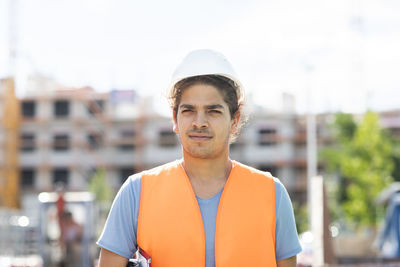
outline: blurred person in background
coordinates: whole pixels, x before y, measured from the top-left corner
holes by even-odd
[[[81,261],[80,262],[81,254],[81,244],[83,233],[83,228],[80,224],[75,221],[71,212],[69,211],[65,211],[61,216],[60,224],[60,228],[61,232],[60,237],[62,253],[62,260],[60,266],[66,267],[79,266]]]
[[[181,143],[183,158],[149,170],[133,175],[123,184],[114,201],[102,234],[97,243],[101,248],[99,263],[100,267],[109,266],[126,266],[129,258],[132,258],[137,250],[151,259],[152,266],[202,266],[267,266],[292,267],[296,266],[296,256],[301,250],[296,229],[292,206],[288,193],[280,181],[267,172],[262,172],[233,160],[229,159],[229,145],[237,135],[244,121],[243,109],[244,99],[243,88],[231,65],[223,55],[211,50],[195,50],[187,55],[175,71],[168,95],[173,117],[173,128]]]

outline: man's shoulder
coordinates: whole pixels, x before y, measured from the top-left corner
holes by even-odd
[[[156,176],[160,174],[161,172],[166,171],[170,171],[174,170],[178,168],[181,161],[182,160],[175,160],[155,167],[144,171],[141,174],[141,176]]]
[[[260,170],[248,165],[235,161],[233,161],[234,164],[240,168],[247,171],[248,172],[248,176],[246,177],[259,177],[262,179],[266,179],[272,181],[273,181],[274,185],[275,185],[275,189],[279,191],[279,192],[284,189],[284,186],[280,180],[280,179],[274,176],[269,172]]]
[[[262,171],[251,166],[241,163],[237,161],[233,161],[234,167],[246,172],[250,175],[253,174],[252,176],[258,176],[268,178],[274,180],[278,178],[273,177],[271,173],[266,171]]]

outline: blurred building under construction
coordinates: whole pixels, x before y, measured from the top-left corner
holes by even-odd
[[[85,191],[92,176],[98,168],[105,170],[108,184],[116,191],[131,174],[181,157],[181,148],[172,127],[171,118],[162,116],[153,111],[150,101],[142,98],[133,91],[114,90],[108,93],[98,93],[89,87],[77,88],[65,88],[44,77],[36,77],[28,82],[27,95],[18,101],[4,93],[12,87],[7,79],[1,82],[2,97],[0,102],[1,118],[0,138],[1,150],[0,158],[1,176],[1,205],[5,206],[16,207],[20,195],[27,199],[20,198],[23,205],[31,205],[28,196],[35,196],[40,192],[54,190],[56,184],[63,183],[68,191]],[[288,94],[283,96],[283,109],[280,113],[257,109],[253,111],[249,122],[236,142],[231,147],[231,158],[267,171],[280,178],[287,188],[293,200],[300,202],[306,202],[307,177],[306,158],[306,116],[294,113],[294,98]],[[330,114],[317,115],[317,131],[318,145],[321,147],[332,142],[331,133],[328,125],[334,116]],[[398,133],[400,129],[400,111],[381,114],[382,126]],[[19,118],[17,109],[21,111],[21,118]]]

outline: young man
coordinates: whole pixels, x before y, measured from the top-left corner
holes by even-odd
[[[115,199],[98,245],[102,247],[100,255],[100,266],[126,266],[128,260],[138,248],[150,256],[153,267],[161,267],[261,266],[296,267],[296,256],[301,250],[297,235],[291,203],[287,192],[282,184],[268,173],[262,172],[229,159],[229,143],[240,129],[242,119],[243,89],[229,62],[219,53],[209,50],[197,50],[190,53],[176,70],[169,94],[169,98],[173,114],[173,128],[179,137],[182,147],[183,159],[131,176],[122,186]]]

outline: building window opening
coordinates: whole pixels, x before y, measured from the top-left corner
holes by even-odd
[[[58,100],[54,102],[54,115],[57,117],[65,117],[69,116],[70,110],[70,105],[69,101],[63,100]]]
[[[53,145],[53,149],[56,151],[65,151],[69,149],[70,143],[69,136],[66,134],[57,134],[54,136]]]
[[[69,183],[69,170],[65,168],[60,168],[53,170],[53,172],[52,179],[53,185],[57,185],[62,184],[63,186],[67,186]]]
[[[35,135],[32,133],[22,133],[20,137],[21,142],[20,145],[20,150],[25,152],[34,151],[35,149]]]
[[[277,143],[276,140],[276,136],[277,132],[276,129],[272,128],[261,128],[263,129],[259,129],[258,134],[259,134],[259,138],[258,143],[260,146],[269,146],[274,145]]]
[[[31,188],[34,186],[35,182],[35,170],[33,169],[22,169],[20,175],[20,184],[22,188]]]
[[[22,108],[22,116],[25,118],[31,118],[35,117],[36,107],[36,103],[33,101],[23,101],[21,105],[22,105],[21,110]]]
[[[135,142],[134,137],[135,139],[135,134],[134,130],[130,130],[124,130],[120,132],[121,140],[118,141],[118,149],[123,151],[127,151],[134,150],[135,148]]]
[[[175,133],[171,130],[163,130],[159,131],[159,145],[162,147],[171,147],[176,146],[177,142],[177,138]]]

